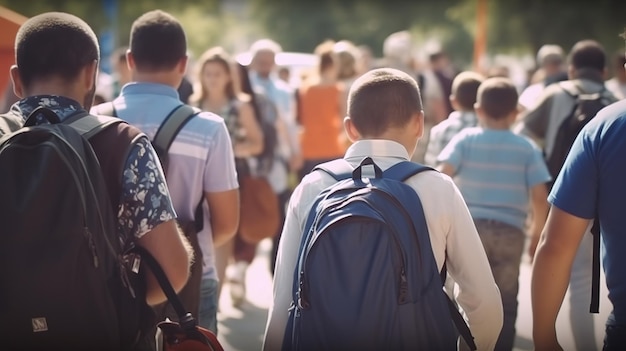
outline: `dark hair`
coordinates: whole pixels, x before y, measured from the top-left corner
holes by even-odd
[[[586,68],[595,69],[602,72],[605,68],[606,62],[606,56],[605,51],[601,44],[593,40],[582,40],[575,44],[570,51],[569,58],[569,63],[576,69],[582,69]]]
[[[496,120],[508,117],[512,112],[517,110],[518,102],[518,93],[516,88],[512,81],[508,78],[501,77],[487,78],[480,86],[477,93],[477,102],[484,111],[488,118]]]
[[[480,85],[484,80],[484,77],[480,74],[475,72],[467,71],[458,74],[454,79],[452,85],[452,94],[462,109],[468,111],[473,111],[477,96],[477,92]]]
[[[20,27],[15,39],[15,60],[23,85],[28,88],[33,81],[55,76],[69,82],[74,80],[82,69],[95,60],[99,60],[100,53],[96,35],[86,22],[73,15],[59,12],[49,12],[30,18]]]
[[[178,20],[171,15],[161,10],[153,10],[142,15],[133,22],[130,35],[130,49],[137,67],[141,71],[152,71],[168,70],[174,68],[182,58],[186,57],[186,38],[184,30]]]
[[[357,130],[364,136],[373,137],[381,135],[390,127],[400,127],[406,124],[412,116],[422,111],[422,103],[419,88],[415,80],[407,74],[399,70],[388,68],[381,68],[366,72],[354,82],[350,90],[348,101],[348,114]]]

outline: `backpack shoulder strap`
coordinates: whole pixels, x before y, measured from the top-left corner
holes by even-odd
[[[430,167],[424,165],[409,161],[403,161],[394,165],[383,172],[383,177],[385,178],[394,179],[403,182],[409,178],[419,173],[426,171],[437,171]]]
[[[314,167],[313,171],[316,170],[320,170],[328,174],[333,177],[337,181],[339,181],[350,178],[354,169],[352,167],[349,162],[342,158],[320,164]]]
[[[404,182],[411,177],[422,172],[429,171],[433,171],[438,172],[435,169],[424,165],[409,161],[403,161],[394,165],[383,172],[383,178],[393,179],[402,182]],[[451,317],[459,333],[464,339],[471,350],[476,350],[477,348],[474,341],[474,338],[465,320],[454,303],[446,293],[442,290],[448,305]],[[445,261],[440,274],[442,285],[446,282],[445,281],[447,270],[447,265]]]
[[[577,99],[578,95],[583,93],[580,87],[576,84],[566,81],[565,82],[561,82],[557,83],[560,88],[567,94],[574,99]]]
[[[94,136],[111,125],[119,123],[126,123],[120,119],[116,117],[105,116],[97,115],[92,115],[86,112],[85,113],[81,113],[71,117],[72,118],[66,122],[75,129],[84,137],[89,140]]]
[[[172,110],[159,127],[152,142],[155,148],[157,148],[163,151],[168,151],[175,137],[186,123],[194,116],[201,112],[201,110],[186,104],[182,104]]]
[[[591,234],[593,235],[592,248],[592,281],[591,294],[590,313],[599,313],[599,304],[600,296],[599,298],[600,286],[600,252],[601,248],[600,237],[600,226],[599,217],[596,212],[596,216],[594,220],[593,225],[591,229]]]

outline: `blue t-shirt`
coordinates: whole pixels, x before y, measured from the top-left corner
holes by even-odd
[[[590,219],[595,218],[597,213],[600,220],[602,241],[604,250],[603,263],[610,300],[613,304],[614,310],[607,323],[611,324],[626,325],[626,275],[624,269],[626,265],[626,207],[623,203],[626,199],[626,100],[622,100],[602,110],[581,132],[575,141],[562,169],[549,196],[549,202],[566,212],[581,218]]]
[[[551,178],[540,151],[531,140],[507,130],[499,130],[478,127],[465,129],[455,136],[439,155],[438,162],[447,163],[454,167],[456,171],[454,179],[462,194],[474,219],[488,219],[502,222],[524,230],[529,207],[529,191],[535,185],[548,182]]]

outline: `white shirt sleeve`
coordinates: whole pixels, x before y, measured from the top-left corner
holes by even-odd
[[[448,186],[444,187],[436,187],[438,194],[419,192],[423,204],[432,244],[439,270],[445,260],[449,274],[459,286],[457,301],[465,313],[478,350],[493,350],[501,330],[503,321],[503,312],[500,294],[492,274],[485,251],[468,209],[459,190],[449,177],[442,175],[437,175],[447,178]]]
[[[276,351],[281,350],[284,335],[288,320],[288,310],[292,301],[292,290],[294,270],[296,266],[299,249],[302,236],[302,230],[299,215],[300,211],[296,208],[301,202],[302,198],[302,187],[298,186],[294,191],[289,202],[285,222],[279,243],[273,285],[273,299],[269,309],[264,341],[263,350],[268,351]]]

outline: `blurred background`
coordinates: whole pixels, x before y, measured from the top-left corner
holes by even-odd
[[[515,58],[521,64],[529,67],[534,64],[534,55],[543,43],[560,44],[566,51],[580,38],[599,40],[610,53],[623,48],[623,42],[618,36],[626,25],[626,1],[620,0],[347,0],[68,0],[0,0],[0,5],[26,17],[53,10],[73,13],[87,21],[100,37],[103,57],[107,57],[118,47],[128,45],[128,35],[132,21],[147,10],[160,8],[173,14],[183,23],[187,33],[190,53],[197,57],[207,48],[218,45],[233,53],[244,52],[257,38],[268,37],[280,43],[285,51],[312,52],[315,46],[326,39],[347,40],[370,49],[373,57],[381,56],[383,40],[393,32],[407,30],[411,32],[414,43],[416,60],[426,60],[429,51],[444,49],[453,60],[455,66],[461,69],[486,67]],[[102,60],[102,70],[110,72],[108,60]]]

